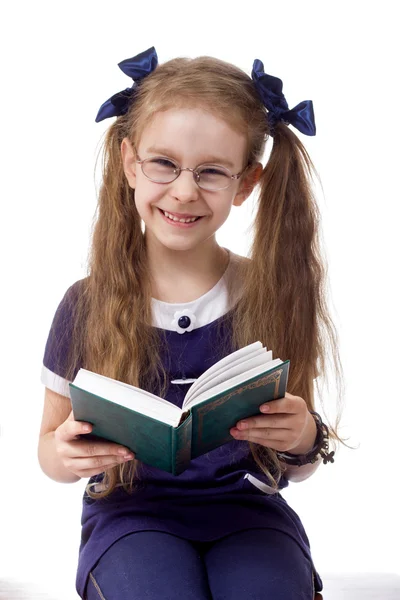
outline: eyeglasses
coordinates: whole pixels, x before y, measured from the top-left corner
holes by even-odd
[[[231,185],[232,181],[238,179],[248,167],[250,163],[240,172],[234,175],[226,168],[222,166],[210,164],[204,164],[199,166],[194,169],[190,168],[182,168],[173,160],[162,157],[153,157],[142,160],[139,158],[135,161],[140,164],[144,175],[150,180],[157,183],[165,184],[170,183],[178,178],[181,172],[186,170],[192,172],[195,182],[199,187],[208,191],[217,191],[226,189]]]

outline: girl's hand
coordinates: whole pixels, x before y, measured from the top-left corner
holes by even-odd
[[[236,424],[230,431],[231,435],[237,440],[246,440],[266,446],[281,452],[289,452],[293,454],[303,454],[309,452],[314,445],[317,431],[315,420],[310,413],[306,403],[303,398],[286,393],[284,398],[272,401],[260,406],[261,415],[244,419]]]
[[[64,467],[79,477],[91,477],[122,463],[133,459],[134,455],[130,450],[112,442],[82,439],[81,436],[92,431],[92,424],[73,420],[74,419],[72,410],[66,421],[57,428],[54,435],[55,439],[56,450],[62,461]]]

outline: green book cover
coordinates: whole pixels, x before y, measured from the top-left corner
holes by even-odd
[[[193,406],[191,410],[193,418],[192,431],[192,446],[191,457],[195,458],[233,439],[229,431],[239,420],[253,416],[260,415],[259,407],[265,402],[284,397],[286,391],[290,361],[286,361],[274,368],[221,393],[200,404]]]
[[[228,387],[221,392],[193,405],[185,412],[181,412],[180,424],[174,426],[136,410],[131,409],[81,388],[73,383],[69,384],[73,411],[75,420],[93,423],[92,436],[98,436],[122,445],[132,450],[138,460],[173,474],[178,475],[187,469],[191,460],[232,440],[229,430],[241,419],[260,414],[259,406],[268,401],[285,396],[290,361],[285,361],[269,370],[267,366],[263,372],[234,386]],[[145,399],[152,403],[151,397]]]

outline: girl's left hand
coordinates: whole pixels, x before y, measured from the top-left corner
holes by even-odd
[[[284,398],[274,400],[260,406],[261,415],[240,420],[230,431],[231,435],[238,440],[246,440],[266,446],[281,452],[289,452],[295,454],[301,454],[309,452],[314,444],[317,431],[315,421],[308,409],[307,405],[303,398],[286,393]]]

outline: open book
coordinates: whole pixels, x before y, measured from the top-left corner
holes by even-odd
[[[118,443],[131,449],[139,460],[176,475],[182,473],[188,466],[191,460],[233,439],[229,430],[241,419],[260,414],[259,406],[268,401],[285,396],[290,361],[273,360],[272,353],[259,342],[255,342],[230,354],[207,369],[190,387],[184,399],[182,409],[168,401],[139,388],[83,369],[79,370],[73,382],[69,384],[74,419],[93,423],[92,434]]]

